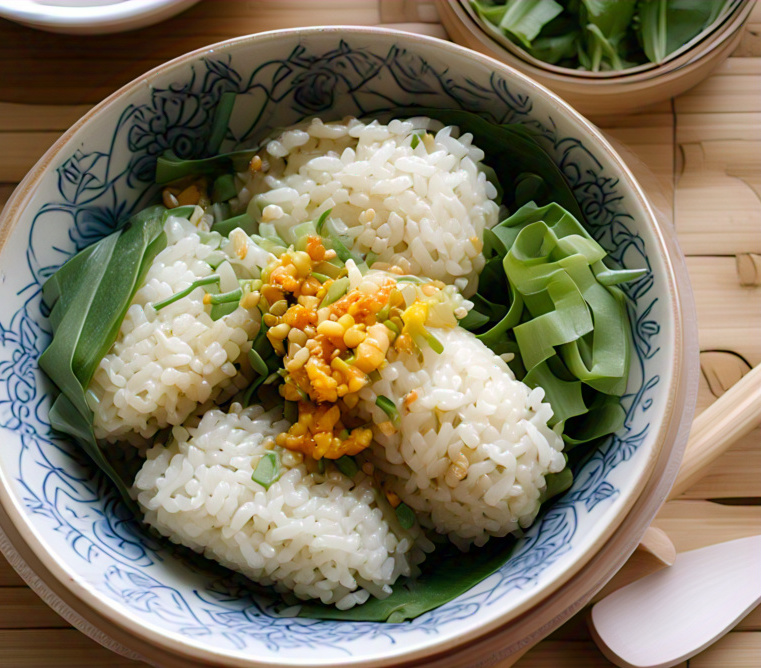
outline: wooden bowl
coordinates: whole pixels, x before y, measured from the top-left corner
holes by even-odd
[[[700,83],[733,52],[742,36],[742,27],[754,6],[753,0],[741,0],[730,13],[702,38],[694,40],[691,47],[679,51],[659,65],[641,66],[620,72],[593,73],[563,68],[538,61],[487,25],[473,12],[467,0],[440,0],[437,6],[442,23],[453,41],[495,58],[518,69],[549,88],[584,114],[595,116],[635,112],[677,95]]]

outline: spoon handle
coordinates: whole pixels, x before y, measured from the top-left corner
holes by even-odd
[[[722,454],[737,440],[748,433],[761,423],[761,365],[755,367],[698,416],[693,422],[685,454],[679,470],[678,475],[669,495],[669,499],[676,498],[709,472],[711,463]]]

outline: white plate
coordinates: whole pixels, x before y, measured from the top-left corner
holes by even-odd
[[[198,0],[0,0],[0,17],[8,19],[35,28],[51,32],[77,34],[102,34],[126,31],[158,23],[177,14],[198,2]]]

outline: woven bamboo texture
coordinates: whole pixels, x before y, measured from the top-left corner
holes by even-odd
[[[670,224],[675,226],[687,261],[697,304],[702,369],[698,410],[703,410],[761,360],[761,0],[746,25],[738,50],[708,80],[679,97],[637,115],[594,119],[607,135],[633,153],[655,176],[645,187]],[[14,187],[50,145],[93,104],[143,72],[175,56],[222,39],[271,29],[322,24],[407,24],[411,30],[445,38],[433,3],[398,0],[262,0],[256,1],[207,0],[163,25],[124,34],[100,37],[69,37],[36,32],[0,19],[0,208],[7,201]],[[654,526],[666,532],[678,552],[761,533],[761,428],[739,440],[713,465],[710,473],[662,509]],[[141,664],[114,655],[71,627],[32,592],[0,556],[0,665],[12,668],[140,668]],[[591,640],[581,613],[518,659],[517,668],[593,668],[610,665]],[[761,668],[761,609],[754,610],[724,638],[685,664],[693,668]],[[630,580],[669,561],[656,547],[635,553],[620,581]]]

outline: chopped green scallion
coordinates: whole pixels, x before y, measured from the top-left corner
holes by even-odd
[[[214,304],[211,306],[210,315],[212,321],[216,321],[234,312],[238,307],[238,302],[226,302],[228,303]]]
[[[248,234],[253,233],[255,226],[254,220],[246,213],[223,220],[213,223],[211,230],[213,232],[217,232],[223,236],[228,236],[231,231],[237,228],[241,228]]]
[[[376,405],[384,411],[394,426],[398,427],[400,422],[400,414],[394,402],[384,395],[379,395],[376,399]]]
[[[231,174],[223,174],[215,179],[212,189],[212,202],[217,203],[225,202],[237,196],[238,193],[235,184],[234,176]]]
[[[184,205],[169,209],[164,212],[163,217],[164,223],[168,217],[179,217],[184,218],[189,220],[195,210],[195,205]]]
[[[322,213],[315,225],[316,232],[321,235],[325,224],[332,210],[333,209],[329,209]]]
[[[197,288],[207,285],[218,283],[220,280],[220,276],[216,274],[213,274],[208,276],[200,278],[195,281],[189,286],[164,300],[153,304],[154,311],[157,311],[173,303],[186,296],[187,296]]]
[[[395,510],[399,523],[403,529],[408,530],[415,524],[415,513],[411,508],[404,503],[400,503]]]
[[[258,463],[252,475],[252,480],[258,483],[268,490],[271,485],[279,479],[281,475],[279,458],[276,452],[271,451],[264,454]]]
[[[219,304],[239,302],[242,296],[242,289],[239,287],[231,291],[225,293],[215,294],[209,294],[209,303],[213,305]]]
[[[443,345],[434,335],[429,332],[426,332],[425,339],[428,344],[433,351],[438,354],[442,353],[444,349]]]
[[[330,305],[337,301],[347,293],[350,283],[349,277],[344,277],[335,280],[328,288],[326,294],[318,308],[322,308]]]
[[[345,455],[335,460],[335,464],[339,471],[351,479],[359,472],[359,468],[353,458],[347,455]]]
[[[258,375],[265,376],[268,374],[269,370],[261,355],[252,347],[248,352],[248,358],[252,368]]]
[[[298,419],[298,403],[294,401],[289,401],[284,401],[283,415],[285,419],[292,423],[296,422]]]

